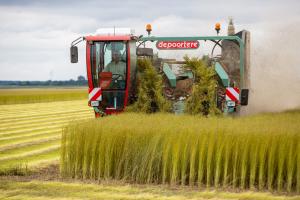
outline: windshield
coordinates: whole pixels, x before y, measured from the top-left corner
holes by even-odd
[[[106,42],[94,42],[91,46],[91,68],[93,83],[94,87],[101,87],[103,90],[120,89],[124,90],[126,86],[127,61],[126,48],[126,42],[112,42],[108,41]]]

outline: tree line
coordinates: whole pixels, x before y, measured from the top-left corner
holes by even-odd
[[[39,86],[87,86],[87,82],[88,83],[84,76],[79,76],[78,75],[77,80],[69,79],[71,80],[56,80],[38,81],[1,81],[0,79],[0,86]]]

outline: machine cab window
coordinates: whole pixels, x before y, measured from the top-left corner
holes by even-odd
[[[105,42],[95,42],[91,46],[91,67],[93,82],[94,87],[100,87],[104,90],[125,90],[126,86],[127,62],[127,58],[126,51],[127,46],[125,42],[119,41],[109,41]]]

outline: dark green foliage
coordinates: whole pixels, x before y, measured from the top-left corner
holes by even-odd
[[[186,56],[184,58],[187,63],[183,66],[187,69],[193,70],[194,78],[194,83],[191,96],[187,99],[186,106],[186,112],[193,115],[198,115],[196,114],[205,115],[214,115],[220,113],[216,106],[216,90],[217,82],[215,78],[215,70],[211,67],[209,67],[205,64],[208,63],[198,58],[190,58]]]
[[[138,98],[136,103],[132,106],[127,109],[128,111],[132,111],[148,113],[161,112],[165,112],[170,111],[171,106],[169,102],[164,98],[162,90],[163,85],[162,78],[157,72],[152,65],[151,60],[147,59],[139,59],[137,65],[138,63]]]

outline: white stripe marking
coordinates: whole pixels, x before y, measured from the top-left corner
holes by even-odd
[[[95,100],[102,101],[102,94]]]
[[[227,87],[226,90],[226,100],[229,101],[234,101],[234,100],[230,98],[227,94],[228,93],[229,93],[233,96],[239,101],[239,93],[232,87]]]
[[[239,99],[239,92],[238,94],[234,88],[228,88],[231,94],[237,98],[235,99]]]

